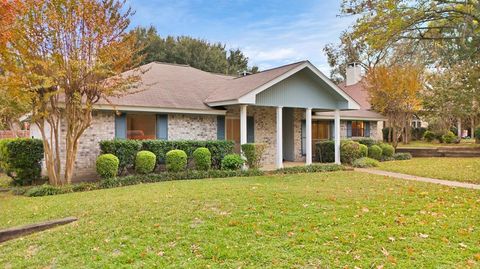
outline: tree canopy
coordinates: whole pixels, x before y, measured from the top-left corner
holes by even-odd
[[[140,64],[146,64],[154,61],[181,64],[187,64],[193,67],[209,72],[233,75],[237,75],[242,72],[257,72],[259,68],[254,66],[249,68],[248,63],[248,59],[240,49],[231,49],[227,50],[225,45],[221,43],[212,43],[208,41],[187,36],[181,36],[177,37],[169,36],[162,38],[157,32],[156,28],[152,27],[146,28],[142,27],[138,27],[131,31],[136,37],[137,41],[136,46],[139,50],[137,56],[142,58]]]

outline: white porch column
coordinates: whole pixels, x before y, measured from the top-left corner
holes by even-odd
[[[276,110],[276,168],[278,169],[283,168],[283,108],[281,107],[277,107]]]
[[[341,163],[340,156],[340,110],[338,109],[337,108],[334,112],[334,140],[335,158],[335,162],[336,164],[340,164]]]
[[[240,144],[242,145],[247,143],[247,105],[240,105]]]
[[[311,165],[312,163],[312,110],[311,108],[307,108],[306,111],[306,165]]]

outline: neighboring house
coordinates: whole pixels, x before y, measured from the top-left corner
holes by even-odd
[[[307,60],[240,77],[233,77],[205,72],[188,66],[153,62],[142,67],[147,71],[141,75],[144,90],[119,98],[113,98],[110,105],[105,100],[95,106],[93,125],[85,131],[80,141],[74,179],[87,179],[95,176],[95,160],[99,153],[99,141],[113,138],[136,139],[193,140],[209,140],[224,139],[236,141],[238,151],[239,145],[247,142],[266,143],[268,146],[262,162],[282,167],[284,161],[312,163],[314,143],[317,138],[336,138],[336,162],[340,161],[339,149],[340,145],[340,136],[330,135],[335,128],[345,136],[365,136],[380,137],[376,130],[380,128],[376,122],[383,119],[366,108],[363,99],[355,100],[354,88],[347,85],[344,90],[336,85]],[[65,121],[62,121],[61,136],[65,131]],[[32,135],[39,137],[38,131],[32,130]],[[339,122],[342,114],[347,121]],[[321,112],[332,111],[328,115]],[[335,126],[334,119],[339,123]]]

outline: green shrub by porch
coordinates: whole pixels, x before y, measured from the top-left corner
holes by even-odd
[[[101,154],[113,154],[118,158],[119,162],[119,169],[120,173],[124,172],[125,170],[133,167],[135,160],[137,152],[141,150],[142,146],[142,142],[137,140],[117,139],[111,140],[105,140],[99,142]]]
[[[212,159],[210,151],[206,148],[205,147],[201,147],[196,149],[193,153],[193,157],[196,169],[202,171],[206,171],[210,169],[211,167]]]
[[[367,145],[363,144],[360,144],[360,156],[363,157],[367,157],[368,155],[368,149]]]
[[[372,145],[368,150],[368,157],[378,160],[381,160],[382,158],[382,148],[379,147],[381,146],[376,145]]]
[[[30,185],[35,181],[41,178],[41,162],[44,156],[43,143],[41,139],[19,138],[14,139],[4,139],[0,140],[0,169],[6,174],[13,179],[13,185]]]
[[[155,154],[149,151],[141,151],[137,153],[135,161],[135,169],[136,173],[143,174],[147,174],[153,172],[155,168],[156,164],[156,158]]]
[[[383,143],[379,145],[382,150],[382,156],[386,158],[391,158],[395,152],[395,150],[393,146],[389,144],[385,143]]]
[[[325,140],[327,141],[323,141],[316,143],[315,148],[316,146],[316,153],[318,161],[322,163],[333,163],[335,160],[335,153],[334,155],[335,146],[334,141],[330,140]]]
[[[236,154],[227,154],[222,161],[222,169],[225,170],[239,170],[242,166],[244,163],[244,161],[240,155]]]
[[[476,141],[476,143],[480,143],[480,126],[477,126],[477,127],[474,132],[474,136]]]
[[[344,141],[341,145],[340,155],[342,163],[351,164],[353,163],[353,161],[361,157],[360,144],[356,142],[352,141]]]
[[[243,153],[246,158],[246,162],[249,168],[252,169],[257,169],[261,167],[261,160],[264,153],[267,147],[267,144],[261,143],[249,143],[241,145],[242,151]]]
[[[366,145],[367,147],[371,147],[371,146],[379,144],[379,141],[375,140],[371,138],[361,138],[359,139],[355,139],[354,141],[359,143],[363,145]]]
[[[103,154],[99,156],[98,155],[96,162],[96,170],[98,175],[102,178],[112,178],[117,176],[119,167],[119,160],[115,155],[111,154]]]
[[[177,150],[171,150],[166,153],[166,167],[167,171],[172,172],[180,172],[185,170],[187,165],[187,155],[185,151],[176,149]]]

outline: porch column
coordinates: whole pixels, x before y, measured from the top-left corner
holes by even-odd
[[[276,110],[276,168],[278,169],[283,168],[283,107],[277,107]]]
[[[306,165],[311,165],[312,163],[312,110],[311,108],[307,108],[306,111]]]
[[[340,164],[341,163],[340,156],[340,110],[338,109],[337,108],[334,112],[334,142],[335,158],[335,162],[336,164]]]
[[[240,144],[242,145],[247,143],[247,105],[240,105]]]

